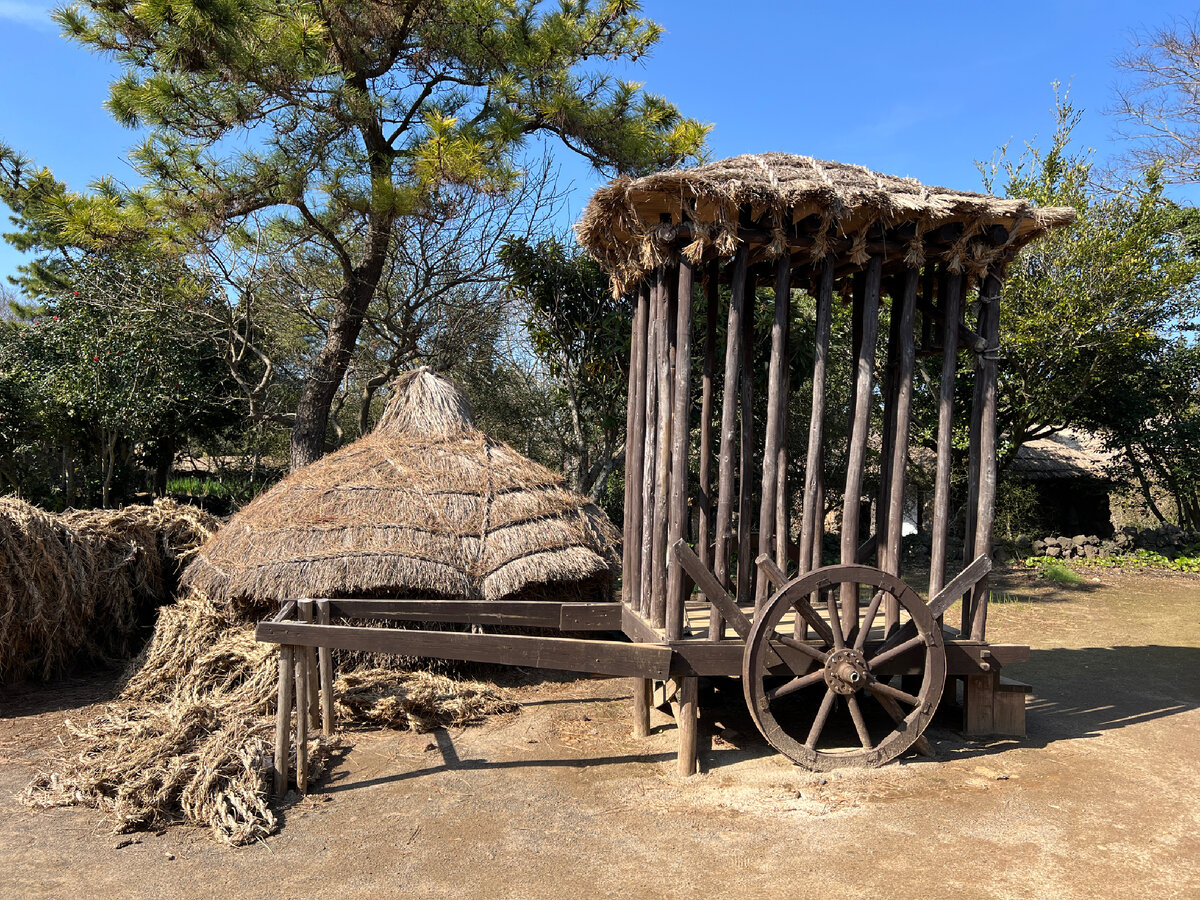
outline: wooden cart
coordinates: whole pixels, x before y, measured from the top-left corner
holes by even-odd
[[[807,769],[880,765],[911,748],[933,753],[922,735],[950,683],[961,682],[967,734],[1024,734],[1024,687],[1001,678],[1002,667],[1028,658],[1028,647],[989,643],[986,634],[997,451],[996,412],[1003,271],[1022,245],[1075,216],[1070,209],[1035,209],[1026,202],[933,188],[856,167],[770,153],[610,184],[594,197],[578,228],[581,242],[613,272],[614,289],[633,298],[621,602],[583,603],[333,599],[295,601],[258,627],[257,639],[282,644],[277,760],[287,760],[293,683],[297,710],[299,783],[306,784],[305,731],[316,720],[319,683],[326,730],[333,728],[330,647],[634,677],[635,733],[646,735],[655,682],[679,719],[679,772],[696,771],[699,676],[740,676],[751,717],[774,748]],[[941,376],[929,391],[937,416],[928,597],[922,597],[901,579],[903,520],[914,498],[906,491],[916,360],[938,359]],[[828,429],[832,307],[840,300],[852,310],[853,346],[845,433]],[[336,625],[341,618],[595,631],[600,639]],[[959,374],[971,380],[969,468],[965,495],[952,505],[952,452]],[[816,305],[810,371],[792,372],[789,342],[799,289]],[[789,447],[787,421],[799,384],[812,404],[803,446]],[[961,571],[948,580],[953,505],[965,508]],[[837,562],[822,557],[829,498],[841,497]],[[845,483],[827,490],[826,460],[844,453]],[[773,313],[769,339],[755,335],[755,310],[768,305]],[[804,459],[802,491],[787,487],[788,459]],[[693,345],[693,321],[701,315],[707,331],[698,348]],[[961,600],[959,627],[946,625],[943,614]],[[969,372],[959,373],[960,355],[974,361]],[[880,341],[882,311],[889,331]]]

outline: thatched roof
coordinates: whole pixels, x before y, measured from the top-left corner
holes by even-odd
[[[240,511],[205,547],[184,574],[183,584],[202,591],[214,602],[250,601],[258,604],[298,597],[410,594],[493,600],[534,591],[543,585],[608,587],[617,561],[619,534],[600,510],[583,497],[565,489],[562,477],[484,435],[474,426],[468,403],[457,387],[424,368],[402,375],[374,432],[292,474]]]
[[[1044,481],[1066,479],[1106,480],[1108,476],[1107,470],[1113,456],[1105,447],[1101,438],[1094,434],[1073,429],[1066,429],[1050,437],[1027,442],[1020,447],[1010,466],[1010,471],[1028,481]]]
[[[930,251],[942,256],[952,270],[978,269],[990,260],[981,258],[981,245],[1012,251],[1050,229],[1071,223],[1076,216],[1073,208],[1035,208],[1029,201],[926,186],[913,179],[879,174],[864,167],[781,153],[738,156],[690,168],[670,170],[639,178],[619,177],[595,193],[576,228],[579,242],[611,272],[615,291],[625,291],[672,253],[671,244],[682,240],[684,254],[696,264],[703,258],[731,258],[740,240],[756,241],[746,233],[746,211],[754,227],[766,230],[760,241],[774,257],[801,244],[811,260],[821,259],[841,242],[857,264],[865,263],[869,229],[910,224],[907,234],[897,235],[900,257],[919,265]],[[949,224],[962,226],[947,234],[933,234]],[[683,233],[670,227],[687,219],[689,226]],[[664,216],[671,223],[663,230]]]

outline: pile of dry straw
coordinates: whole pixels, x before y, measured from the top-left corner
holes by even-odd
[[[26,795],[34,806],[86,805],[106,811],[118,832],[154,827],[182,820],[208,826],[219,839],[233,845],[255,841],[275,831],[278,822],[268,803],[276,677],[276,647],[254,641],[254,611],[216,605],[193,591],[161,611],[152,643],[135,663],[119,699],[85,725],[67,724],[80,746],[51,772],[37,776]],[[455,681],[429,672],[350,668],[335,681],[341,720],[418,730],[469,723],[484,716],[511,709],[513,705],[485,684]],[[317,763],[335,743],[316,738],[309,749]]]
[[[217,529],[217,520],[200,509],[163,499],[150,506],[132,506],[119,510],[92,510],[53,515],[15,498],[0,498],[0,685],[26,678],[50,678],[62,675],[72,666],[129,657],[156,607],[173,594],[178,572]]]

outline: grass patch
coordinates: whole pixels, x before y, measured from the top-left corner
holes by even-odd
[[[1025,561],[1026,566],[1038,569],[1038,576],[1056,584],[1065,585],[1074,585],[1083,583],[1083,578],[1059,560],[1049,557],[1031,557]]]

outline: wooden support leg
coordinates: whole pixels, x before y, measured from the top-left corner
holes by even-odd
[[[653,683],[651,679],[632,678],[634,707],[633,736],[639,738],[649,737],[650,732],[650,718],[651,696],[653,688]]]
[[[966,675],[966,682],[964,698],[964,734],[968,736],[980,736],[995,734],[994,715],[995,694],[1000,677],[996,671]]]
[[[281,797],[286,793],[288,781],[289,767],[290,724],[292,705],[293,667],[293,650],[291,646],[281,646],[280,651],[274,770],[274,796]]]
[[[334,696],[333,687],[333,666],[331,649],[327,647],[321,647],[318,652],[319,656],[322,723],[324,736],[330,737],[334,734],[335,726]],[[331,620],[330,608],[327,600],[318,601],[318,620],[320,624],[329,625]]]
[[[299,648],[299,653],[303,654],[305,661],[305,669],[308,678],[307,705],[298,708],[307,710],[309,727],[313,731],[320,726],[318,670],[315,648],[309,647]],[[310,623],[314,622],[314,602],[310,600],[298,601],[299,618],[303,622]]]
[[[698,677],[689,676],[681,679],[679,695],[679,711],[678,715],[679,741],[678,758],[679,774],[686,777],[695,774],[697,769],[698,715]]]
[[[297,648],[294,665],[296,689],[296,727],[297,787],[302,795],[307,794],[308,762],[308,729],[309,719],[308,712],[309,675],[308,654],[304,652],[304,648]]]

